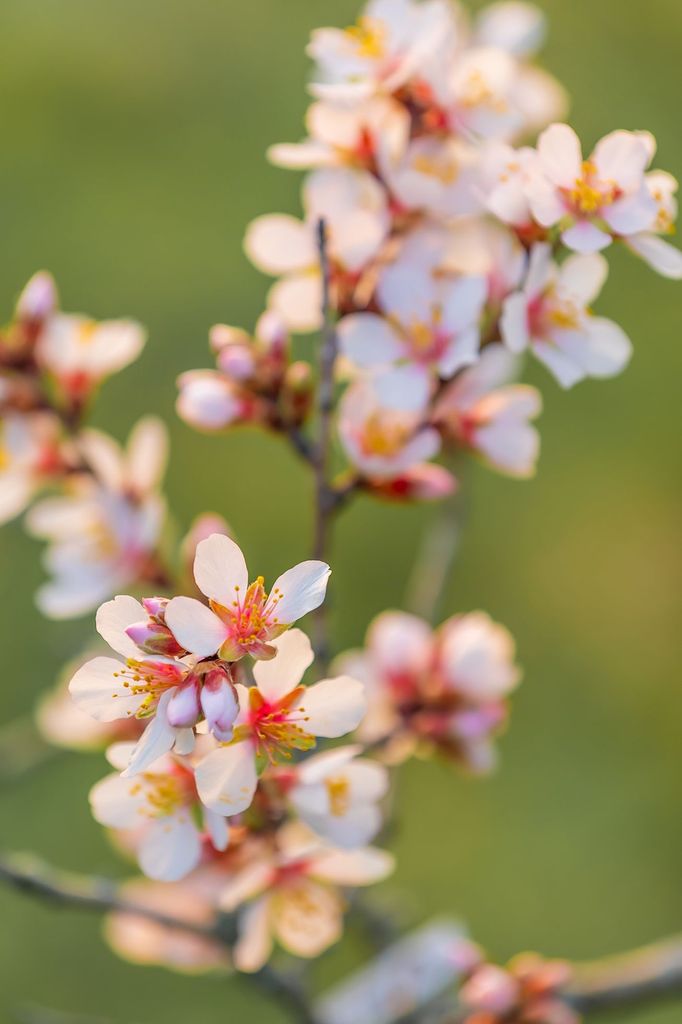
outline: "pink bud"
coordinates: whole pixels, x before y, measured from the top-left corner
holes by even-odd
[[[196,676],[192,675],[180,686],[176,690],[167,707],[167,720],[170,725],[177,728],[190,727],[196,724],[200,717],[201,712],[199,696],[199,682]]]
[[[235,690],[226,671],[222,668],[214,668],[206,674],[201,692],[201,706],[210,730],[217,739],[222,742],[228,742],[232,739],[234,722],[239,712],[239,707]]]
[[[185,650],[180,646],[168,627],[152,620],[136,623],[126,629],[126,633],[140,649],[146,653],[172,657],[184,654]]]
[[[218,354],[222,349],[228,346],[239,344],[248,346],[252,342],[248,333],[242,329],[223,324],[216,324],[209,330],[209,338],[210,346],[214,353]]]
[[[149,598],[143,598],[141,602],[143,606],[151,618],[161,624],[165,624],[165,611],[169,602],[168,598],[158,597],[151,597]]]
[[[286,326],[277,313],[270,310],[263,313],[256,324],[255,335],[259,342],[264,343],[267,347],[278,351],[282,351],[286,349],[288,342],[288,332]]]
[[[58,300],[56,286],[52,275],[44,270],[35,274],[25,286],[17,302],[16,313],[18,319],[34,322],[42,322],[55,312]]]
[[[251,379],[256,371],[256,360],[250,345],[240,344],[230,344],[223,347],[219,352],[217,358],[217,364],[220,370],[230,378],[240,383]]]
[[[451,473],[443,467],[435,464],[422,464],[413,467],[391,481],[373,482],[367,484],[372,491],[387,499],[395,501],[437,501],[455,492],[458,485],[457,481]]]
[[[482,964],[460,990],[460,999],[466,1006],[477,1010],[495,1014],[505,1014],[511,1011],[517,1004],[521,992],[518,983],[502,968],[492,964]]]

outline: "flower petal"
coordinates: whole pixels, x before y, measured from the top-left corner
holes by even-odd
[[[357,366],[364,368],[389,365],[399,359],[404,352],[404,346],[392,326],[380,316],[370,313],[361,313],[347,316],[340,321],[337,328],[341,351]]]
[[[249,225],[244,244],[248,258],[261,270],[274,276],[306,268],[316,263],[317,257],[313,235],[309,226],[303,222],[289,215],[275,214],[259,217]]]
[[[139,659],[142,652],[127,634],[126,629],[136,623],[145,621],[148,616],[142,604],[133,597],[126,595],[119,595],[99,608],[96,615],[96,627],[98,632],[114,651],[126,658]]]
[[[180,596],[172,599],[167,606],[165,615],[166,623],[178,642],[188,651],[200,657],[207,657],[217,652],[228,635],[227,627],[210,608],[195,599]]]
[[[279,624],[291,624],[322,604],[325,598],[327,583],[332,570],[324,561],[310,560],[297,564],[277,578],[270,593],[270,600],[277,597],[276,613]]]
[[[383,880],[394,870],[395,860],[391,853],[371,847],[352,851],[334,851],[320,855],[311,866],[310,873],[315,878],[345,886],[363,886],[373,884]]]
[[[254,667],[253,672],[259,690],[268,703],[277,703],[298,686],[306,670],[313,663],[314,655],[309,639],[301,630],[291,629],[272,642],[278,653],[272,660],[259,660]]]
[[[233,816],[246,810],[252,802],[258,781],[256,770],[253,746],[248,740],[237,744],[221,747],[210,754],[197,765],[195,775],[198,793],[202,803],[212,811],[225,816]]]
[[[231,607],[237,587],[243,595],[248,585],[248,572],[243,553],[237,544],[230,538],[222,534],[214,534],[198,544],[194,564],[194,577],[198,587],[205,596],[226,607]]]
[[[317,737],[334,738],[342,736],[352,731],[358,726],[366,711],[367,703],[363,683],[348,676],[341,676],[337,678],[323,680],[308,688],[301,699],[305,720],[304,725],[305,731]]]
[[[132,695],[128,687],[124,686],[125,681],[121,676],[123,665],[113,658],[99,657],[86,662],[75,674],[69,685],[69,692],[79,708],[100,722],[109,722],[134,715],[145,699],[145,694]]]
[[[138,857],[140,867],[146,876],[158,881],[175,882],[189,874],[199,863],[202,851],[200,835],[187,809],[183,809],[176,814],[155,820],[149,825],[139,848]]]

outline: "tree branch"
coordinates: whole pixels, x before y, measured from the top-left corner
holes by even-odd
[[[575,979],[567,993],[570,1003],[579,1011],[586,1014],[605,1009],[636,1005],[667,996],[682,995],[682,933],[668,939],[659,941],[627,953],[575,965]]]

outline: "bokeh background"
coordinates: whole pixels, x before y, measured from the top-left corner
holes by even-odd
[[[679,929],[682,920],[680,794],[680,404],[682,291],[619,252],[601,308],[627,326],[637,353],[628,373],[613,382],[586,383],[566,395],[540,370],[529,371],[546,396],[541,467],[537,480],[521,485],[478,470],[471,480],[468,527],[444,611],[484,608],[515,631],[526,675],[503,746],[502,771],[490,781],[468,782],[435,765],[413,764],[400,778],[399,870],[384,892],[415,923],[443,910],[462,916],[478,939],[500,958],[527,947],[581,959],[618,950]],[[181,370],[209,364],[207,330],[216,320],[251,326],[262,307],[266,284],[241,255],[241,238],[248,219],[264,211],[297,211],[299,177],[267,167],[263,154],[268,143],[300,137],[308,69],[302,48],[313,25],[354,21],[357,0],[116,0],[3,0],[1,7],[0,308],[5,319],[22,284],[41,266],[56,273],[65,308],[103,316],[136,315],[152,334],[141,362],[105,386],[96,421],[122,438],[138,415],[153,410],[169,417],[174,447],[167,488],[179,523],[185,527],[197,512],[210,508],[227,515],[249,556],[271,576],[307,554],[311,483],[287,450],[273,439],[245,434],[210,440],[192,433],[173,418],[174,379]],[[49,909],[0,890],[0,1019],[13,1020],[13,1007],[37,1004],[128,1024],[255,1019],[272,1024],[285,1018],[240,980],[193,980],[120,962],[100,943],[98,919]],[[682,174],[679,104],[682,7],[678,1],[542,0],[552,25],[546,61],[573,94],[573,122],[588,144],[613,127],[649,128],[659,137],[659,164]],[[104,770],[101,758],[64,755],[12,786],[0,785],[1,847],[35,850],[66,868],[115,874],[125,871],[87,811],[87,791]],[[60,667],[91,636],[91,622],[47,624],[35,612],[32,595],[41,577],[38,548],[15,523],[0,535],[0,721],[26,714]],[[433,512],[373,505],[363,500],[341,525],[334,561],[337,638],[343,645],[358,643],[372,614],[401,603],[417,536]],[[325,958],[317,974],[319,984],[338,977],[362,955],[354,942]],[[680,1006],[643,1011],[631,1017],[640,1024],[674,1024]]]

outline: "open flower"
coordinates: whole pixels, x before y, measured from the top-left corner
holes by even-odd
[[[117,771],[98,782],[90,792],[90,801],[93,815],[100,824],[110,828],[134,832],[133,845],[136,850],[140,867],[146,876],[159,881],[174,882],[188,875],[201,861],[203,835],[207,836],[215,850],[226,850],[229,840],[229,827],[225,818],[201,807],[197,797],[192,766],[185,760],[167,755],[155,761],[143,772],[133,778],[123,777],[119,773],[127,768],[134,750],[134,744],[120,743],[111,747],[107,753],[108,760]],[[193,814],[197,808],[201,811],[204,829],[199,830]]]
[[[81,451],[94,475],[79,474],[70,479],[66,494],[43,500],[32,508],[27,518],[28,531],[50,543],[44,562],[53,578],[38,591],[37,603],[43,613],[52,618],[76,617],[95,607],[112,594],[154,573],[154,561],[165,514],[165,503],[158,491],[167,458],[167,437],[162,422],[151,417],[141,421],[132,432],[125,452],[108,436],[95,431],[84,431],[80,441]]]
[[[309,757],[285,776],[288,800],[300,819],[319,836],[335,846],[350,849],[365,845],[375,837],[381,828],[383,818],[379,804],[388,791],[389,780],[386,768],[377,762],[359,756],[364,748],[356,745],[337,748]]]
[[[285,825],[278,833],[278,850],[274,856],[248,866],[225,885],[220,898],[221,910],[238,913],[238,939],[234,949],[234,964],[240,971],[251,972],[259,970],[269,959],[275,940],[289,952],[299,957],[310,958],[318,956],[341,937],[345,904],[340,888],[372,885],[386,878],[393,871],[394,861],[390,853],[370,847],[353,850],[336,850],[323,844],[299,825]]]
[[[196,771],[197,788],[202,802],[217,813],[231,816],[246,810],[252,802],[258,781],[258,761],[269,763],[290,759],[294,750],[308,750],[315,746],[317,737],[338,738],[355,729],[362,718],[366,708],[363,685],[348,676],[323,680],[309,687],[301,686],[301,679],[314,658],[309,639],[299,630],[293,629],[273,642],[277,657],[269,661],[260,661],[254,666],[255,687],[248,688],[238,685],[240,712],[236,722],[233,742],[212,752],[198,764]]]
[[[370,0],[356,24],[345,29],[321,28],[314,31],[307,52],[316,61],[318,73],[317,80],[311,90],[317,96],[337,103],[359,102],[379,93],[390,94],[397,90],[448,47],[456,25],[451,6],[443,0],[428,0],[422,3],[411,0]]]
[[[24,415],[12,412],[0,420],[0,523],[5,523],[24,511],[36,495],[44,486],[59,480],[68,465],[66,447],[63,442],[61,429],[58,419],[49,412],[37,412]]]
[[[203,658],[217,653],[221,659],[229,662],[236,661],[248,654],[255,658],[273,658],[275,650],[271,643],[297,620],[320,605],[324,599],[330,570],[328,564],[318,561],[303,562],[278,577],[269,593],[265,590],[263,577],[250,584],[245,560],[239,546],[228,537],[216,534],[198,544],[194,565],[194,574],[198,589],[209,599],[209,607],[194,599],[183,597],[172,598],[165,613],[166,622],[183,648]]]
[[[339,436],[349,461],[369,481],[381,483],[403,477],[435,456],[440,449],[441,441],[437,431],[426,424],[426,411],[430,390],[428,382],[420,368],[408,365],[374,377],[359,377],[348,387],[340,403],[338,423]]]
[[[553,124],[540,136],[537,149],[537,157],[528,187],[528,197],[535,220],[544,227],[559,225],[563,242],[569,248],[581,253],[595,253],[610,245],[614,237],[627,237],[647,230],[656,214],[656,206],[646,186],[645,172],[655,152],[655,141],[649,133],[617,131],[606,136],[598,144],[589,159],[583,160],[580,142],[573,129],[563,124]]]
[[[632,344],[622,329],[613,321],[592,315],[590,306],[600,292],[608,272],[608,264],[600,254],[570,256],[559,268],[553,261],[550,246],[542,244],[533,248],[524,289],[506,299],[501,320],[502,339],[512,353],[519,353],[528,348],[553,374],[563,387],[568,388],[586,377],[607,378],[621,373],[631,358]]]
[[[302,194],[305,217],[303,221],[290,216],[277,214],[259,217],[249,225],[245,241],[247,255],[257,267],[266,273],[283,278],[270,290],[269,305],[293,332],[306,332],[318,329],[321,324],[322,280],[317,239],[318,226],[321,219],[325,222],[335,308],[343,308],[354,291],[366,266],[378,253],[386,238],[390,225],[386,194],[379,182],[369,173],[342,168],[316,170],[305,181]]]
[[[511,476],[524,478],[534,475],[540,444],[539,434],[530,422],[540,414],[542,406],[540,392],[528,385],[506,383],[512,378],[516,360],[503,346],[495,344],[485,348],[478,363],[467,369],[449,384],[438,400],[434,412],[434,422],[440,425],[451,440],[478,453],[491,467]]]
[[[665,277],[676,280],[682,279],[682,253],[661,236],[670,236],[675,232],[678,209],[677,193],[678,189],[678,181],[672,175],[662,171],[654,171],[646,175],[645,182],[650,195],[656,206],[655,216],[645,230],[626,238],[626,245],[649,264],[653,269]]]
[[[519,671],[514,662],[514,642],[508,631],[481,612],[451,617],[435,632],[420,618],[403,612],[385,612],[376,618],[368,630],[366,651],[343,654],[335,663],[336,670],[351,672],[365,683],[369,710],[358,734],[368,742],[389,741],[388,754],[391,759],[400,760],[412,753],[417,746],[439,751],[476,773],[489,772],[495,764],[494,738],[507,718],[506,698],[519,682]]]
[[[474,362],[478,354],[480,339],[479,321],[487,295],[486,280],[480,276],[460,277],[454,280],[438,280],[420,267],[402,261],[381,274],[376,296],[384,316],[371,313],[359,313],[344,318],[339,325],[339,338],[343,353],[360,368],[385,367],[408,361],[426,374],[449,378],[461,368]]]

